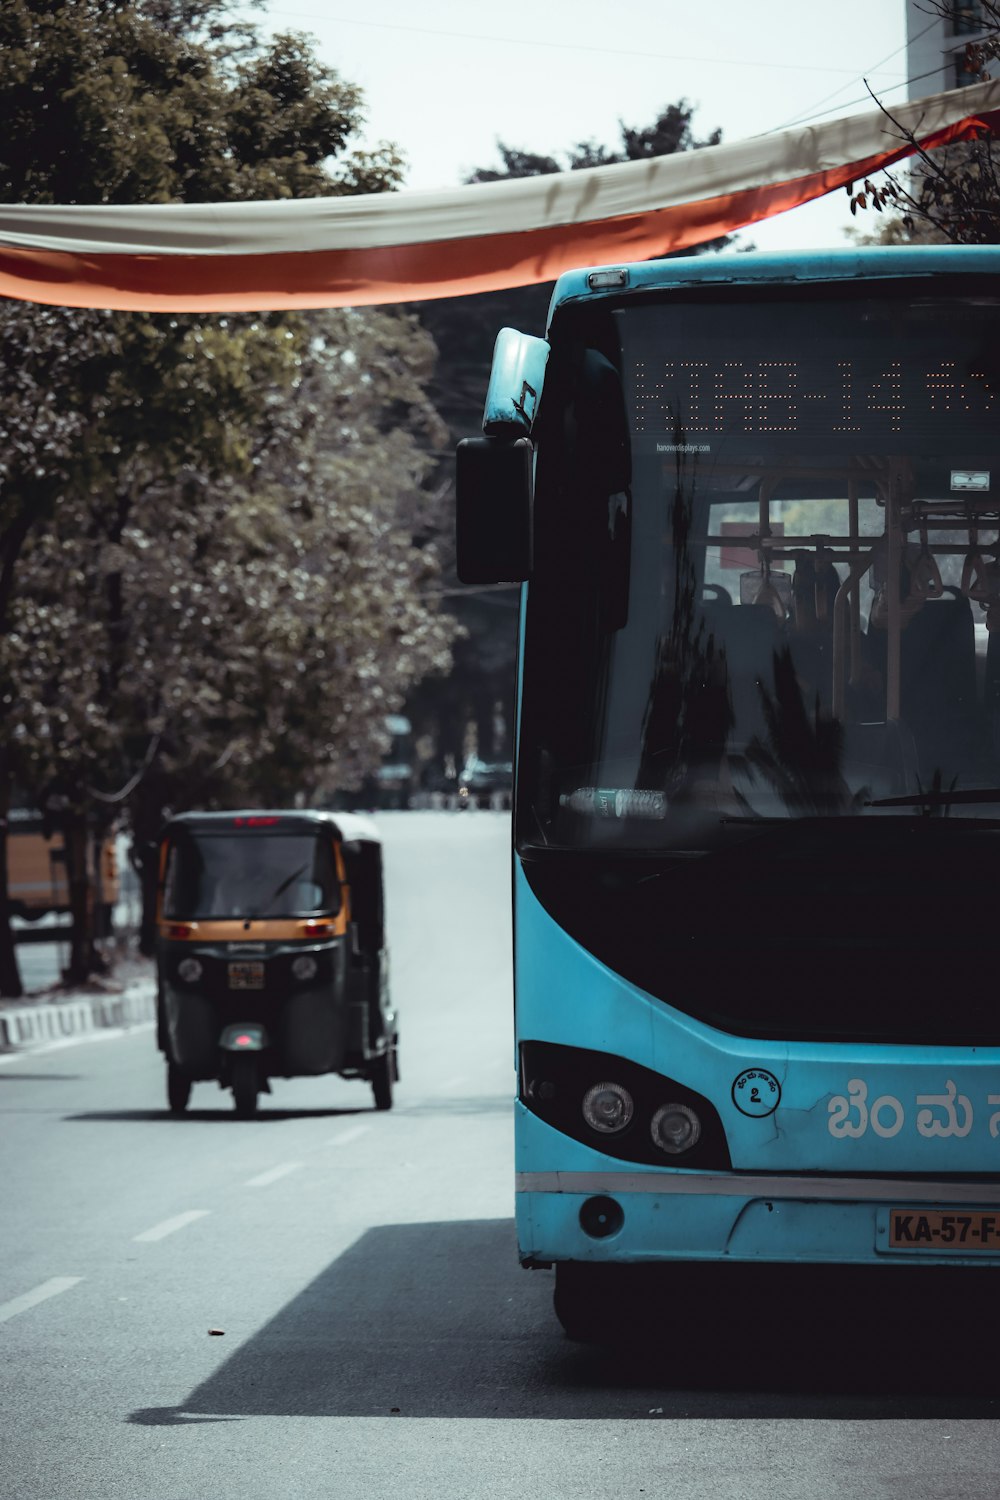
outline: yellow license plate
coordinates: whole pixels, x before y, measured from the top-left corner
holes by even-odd
[[[264,989],[264,963],[259,961],[242,961],[228,963],[228,985],[230,989]]]
[[[1000,1211],[933,1211],[909,1208],[892,1208],[889,1212],[889,1249],[970,1252],[982,1250],[1000,1250]]]

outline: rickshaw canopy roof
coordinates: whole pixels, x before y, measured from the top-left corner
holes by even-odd
[[[341,842],[363,842],[381,845],[381,836],[372,820],[358,814],[309,809],[237,809],[222,811],[193,811],[175,815],[164,826],[160,837],[165,840],[181,829],[190,832],[239,832],[248,835],[276,832],[315,832],[326,828],[334,838]]]

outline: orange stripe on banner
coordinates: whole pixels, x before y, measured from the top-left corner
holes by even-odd
[[[369,305],[442,298],[550,281],[574,267],[624,260],[637,261],[694,246],[814,200],[902,160],[914,149],[905,142],[896,149],[795,179],[647,212],[582,223],[399,246],[276,254],[206,256],[94,254],[0,248],[0,295],[54,305],[160,312],[217,312]],[[920,142],[928,150],[1000,130],[1000,110],[955,123]]]

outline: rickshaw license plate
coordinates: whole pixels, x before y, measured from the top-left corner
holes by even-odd
[[[947,1212],[905,1208],[891,1208],[889,1212],[889,1248],[900,1250],[954,1251],[964,1253],[980,1250],[1000,1251],[1000,1211],[979,1211]]]
[[[238,961],[228,963],[228,985],[230,989],[264,989],[264,964],[260,961]]]

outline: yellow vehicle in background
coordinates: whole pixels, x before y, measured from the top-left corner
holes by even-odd
[[[70,909],[68,873],[64,841],[61,831],[46,832],[44,816],[34,808],[16,807],[9,811],[7,837],[7,884],[10,915],[34,922],[50,914],[67,915]],[[114,835],[100,840],[93,836],[89,842],[88,865],[94,882],[95,902],[104,915],[106,929],[110,929],[110,916],[119,896],[120,879]]]
[[[354,814],[281,809],[273,811],[189,812],[172,818],[162,830],[157,940],[157,1043],[167,1062],[167,1100],[174,1115],[186,1111],[194,1082],[211,1079],[232,1091],[237,1115],[251,1117],[272,1079],[337,1074],[369,1083],[377,1110],[391,1109],[398,1072],[398,1016],[389,996],[381,840],[372,822]]]

